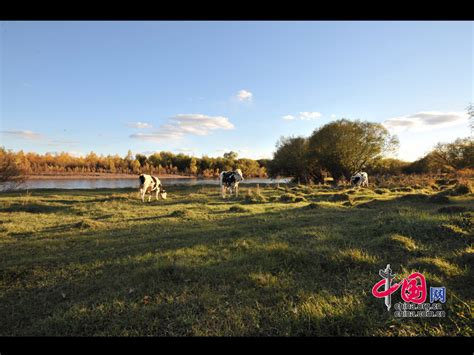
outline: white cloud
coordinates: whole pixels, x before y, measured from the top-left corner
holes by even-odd
[[[302,120],[311,120],[316,119],[320,117],[321,117],[321,113],[317,112],[300,112],[300,114],[299,118]]]
[[[43,138],[43,136],[37,133],[33,132],[29,130],[8,130],[4,131],[0,131],[2,134],[10,136],[17,138],[31,140],[39,140]]]
[[[246,90],[240,90],[236,95],[237,100],[240,101],[250,101],[252,100],[253,94],[250,92]]]
[[[221,116],[210,116],[199,114],[180,114],[170,118],[174,123],[168,125],[180,129],[185,133],[200,135],[207,135],[210,131],[220,129],[224,129],[226,130],[234,128],[234,125],[230,122],[228,118]]]
[[[391,118],[383,122],[383,124],[387,129],[398,132],[405,131],[423,131],[453,126],[469,122],[467,113],[461,112],[447,112],[427,111],[425,112],[420,112],[410,115],[402,116]]]
[[[159,141],[177,139],[184,137],[186,135],[196,135],[205,136],[215,130],[223,129],[226,130],[233,129],[234,125],[230,122],[228,118],[221,116],[209,116],[201,114],[179,114],[168,119],[171,122],[161,125],[158,130],[150,133],[139,133],[133,134],[129,137],[140,139],[155,141]]]
[[[152,128],[152,125],[147,123],[138,121],[139,122],[129,122],[125,124],[129,127],[141,129],[148,128]]]
[[[299,112],[299,114],[300,115],[296,116],[289,114],[282,117],[282,119],[287,120],[293,120],[297,119],[304,120],[314,120],[321,117],[323,115],[319,112]]]

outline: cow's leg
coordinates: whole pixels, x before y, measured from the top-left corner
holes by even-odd
[[[235,185],[235,194],[237,198],[238,196],[238,185]]]
[[[141,192],[140,190],[142,202],[144,202],[145,192],[142,188]]]
[[[223,185],[221,185],[221,192],[222,198],[225,198],[225,186]]]
[[[156,199],[158,202],[159,198],[159,193],[160,189],[157,188],[156,193]]]

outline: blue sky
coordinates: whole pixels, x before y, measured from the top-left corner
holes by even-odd
[[[250,22],[201,21],[181,22],[67,22],[1,22],[1,102],[0,137],[2,145],[9,149],[44,153],[66,151],[76,154],[96,153],[125,155],[129,149],[136,153],[168,150],[187,154],[217,156],[230,149],[239,152],[239,157],[270,158],[280,136],[309,135],[315,128],[338,118],[359,119],[382,123],[400,138],[399,158],[413,160],[423,155],[439,141],[447,142],[470,135],[465,107],[474,100],[473,22],[276,22],[272,21]]]

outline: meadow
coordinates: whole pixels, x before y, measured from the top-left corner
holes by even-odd
[[[240,196],[222,199],[216,186],[171,186],[167,188],[168,199],[142,204],[135,189],[76,190],[41,190],[0,193],[0,336],[270,336],[473,336],[472,311],[474,307],[474,258],[473,233],[474,195],[469,185],[452,180],[429,184],[360,188],[298,185],[241,187]],[[398,280],[416,271],[425,274],[428,286],[446,286],[447,297],[444,318],[397,318],[385,308],[384,301],[371,296],[372,286],[381,279],[378,274],[389,263]],[[392,295],[392,303],[401,302],[400,291]]]

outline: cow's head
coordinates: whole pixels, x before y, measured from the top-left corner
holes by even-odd
[[[233,172],[235,172],[235,175],[236,181],[243,181],[244,179],[243,174],[241,170],[242,169],[237,169]]]
[[[159,191],[160,196],[162,199],[166,199],[167,198],[167,194],[166,190],[163,189],[161,185],[160,186],[160,193]]]

